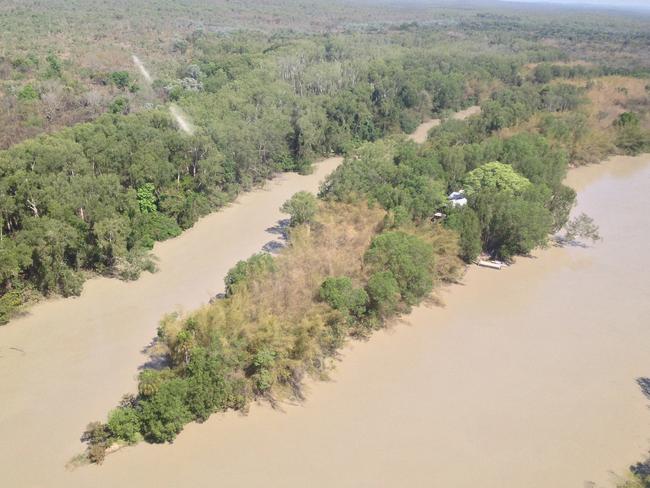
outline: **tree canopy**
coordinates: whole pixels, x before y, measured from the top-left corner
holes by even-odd
[[[490,162],[475,169],[468,173],[463,181],[463,187],[467,196],[472,196],[480,194],[483,192],[505,193],[511,196],[518,196],[525,192],[530,186],[530,181],[525,177],[517,173],[510,165],[498,162]]]

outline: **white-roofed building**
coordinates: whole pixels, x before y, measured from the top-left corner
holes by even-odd
[[[453,208],[458,206],[461,207],[467,205],[468,202],[463,189],[460,190],[452,193],[448,195],[448,201],[452,204]]]

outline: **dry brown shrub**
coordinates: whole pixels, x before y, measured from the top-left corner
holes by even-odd
[[[351,325],[347,316],[323,303],[318,299],[318,291],[324,279],[330,276],[348,276],[359,286],[365,286],[367,278],[363,263],[363,257],[374,236],[381,232],[386,212],[378,207],[369,207],[367,203],[351,204],[322,202],[315,223],[291,229],[289,245],[274,259],[274,268],[249,279],[231,297],[215,301],[188,316],[171,315],[164,320],[161,327],[172,357],[177,365],[182,365],[186,352],[196,345],[212,347],[219,341],[219,350],[226,363],[242,365],[254,392],[257,371],[248,366],[259,351],[274,351],[273,367],[264,371],[272,376],[272,388],[256,392],[271,401],[283,398],[302,398],[302,380],[305,374],[323,378],[326,374],[330,357],[334,356],[350,333],[366,331],[381,325],[380,320],[370,327],[362,324]],[[435,270],[438,280],[452,281],[459,277],[464,267],[458,256],[457,235],[441,226],[426,223],[402,229],[430,243],[436,256]]]
[[[318,300],[318,290],[325,277],[345,274],[362,285],[362,268],[363,256],[372,238],[379,230],[386,211],[379,208],[370,208],[366,203],[355,205],[336,203],[322,203],[316,224],[300,226],[291,230],[290,243],[275,260],[275,270],[254,278],[230,297],[203,307],[189,316],[169,315],[161,324],[166,344],[174,357],[179,356],[178,348],[212,344],[216,333],[224,355],[237,354],[241,342],[252,352],[266,346],[278,353],[278,372],[286,376],[278,379],[296,394],[297,378],[301,378],[306,368],[318,369],[323,357],[329,355],[336,346],[336,338],[331,336],[333,325],[345,321],[343,317]],[[181,344],[180,333],[190,327],[192,331],[191,344]]]
[[[648,102],[648,94],[646,88],[648,80],[623,76],[609,76],[597,78],[591,85],[586,94],[590,102],[589,108],[590,120],[593,127],[604,129],[610,127],[616,118],[622,113],[630,110],[634,110],[636,105],[643,101]]]
[[[615,151],[614,139],[616,134],[610,130],[594,129],[577,143],[572,153],[571,163],[575,165],[592,164],[600,162]]]
[[[442,224],[436,224],[424,223],[426,224],[414,225],[404,229],[406,231],[417,236],[431,245],[435,256],[435,273],[434,278],[438,282],[455,282],[461,277],[465,269],[465,265],[459,256],[460,252],[458,237],[457,233],[444,227]]]
[[[250,288],[252,297],[257,309],[293,319],[303,316],[313,305],[316,294],[323,280],[329,276],[348,276],[358,283],[361,278],[363,255],[368,247],[372,238],[377,232],[385,214],[384,210],[377,207],[371,209],[365,202],[355,205],[331,202],[322,204],[315,225],[297,227],[291,231],[290,244],[276,259],[277,270],[270,276],[251,284]]]
[[[579,110],[587,115],[589,131],[567,147],[573,165],[578,165],[594,163],[601,161],[616,151],[615,141],[616,137],[616,132],[612,124],[621,113],[628,111],[636,112],[640,115],[642,127],[650,128],[650,94],[646,88],[649,80],[623,76],[604,76],[592,80],[582,79],[555,79],[553,83],[571,84],[587,88],[586,93],[587,103]],[[503,129],[497,133],[500,138],[507,138],[523,132],[538,132],[542,114],[536,114],[528,120],[516,126]]]

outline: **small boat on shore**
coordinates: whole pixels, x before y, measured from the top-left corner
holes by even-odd
[[[478,266],[490,268],[499,270],[507,266],[506,264],[500,261],[492,260],[478,260],[477,263]]]

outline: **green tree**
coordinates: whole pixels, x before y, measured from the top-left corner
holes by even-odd
[[[553,226],[551,230],[555,232],[559,231],[566,223],[569,217],[571,209],[573,208],[576,202],[576,193],[574,189],[564,185],[560,185],[554,192],[547,207],[551,213],[553,220]]]
[[[328,277],[322,283],[319,291],[319,295],[322,300],[328,303],[331,307],[344,313],[359,317],[365,313],[368,300],[368,295],[363,289],[354,287],[351,279],[347,277]]]
[[[23,270],[31,264],[31,248],[23,242],[16,242],[16,240],[9,238],[4,238],[0,240],[0,291],[8,287],[12,286],[14,280],[18,278]]]
[[[62,72],[62,62],[59,57],[52,53],[51,53],[46,56],[46,60],[48,63],[48,75],[53,77],[56,76],[60,76]]]
[[[400,297],[400,288],[398,283],[391,271],[379,271],[372,274],[369,279],[366,288],[369,298],[370,307],[378,313],[380,317],[387,317],[395,313],[398,309]]]
[[[139,374],[138,393],[143,397],[150,397],[156,394],[165,380],[170,376],[169,370],[164,370],[160,371],[151,369],[145,369]]]
[[[113,114],[121,114],[125,115],[129,113],[130,107],[129,101],[125,96],[121,96],[114,99],[113,101],[109,106],[109,111]]]
[[[137,197],[139,208],[142,213],[149,213],[156,212],[157,208],[156,201],[155,186],[151,183],[146,183],[137,189]]]
[[[157,443],[166,442],[171,442],[187,423],[193,419],[191,410],[187,404],[188,384],[185,379],[175,378],[162,383],[155,394],[140,402],[142,429],[144,436],[148,441]]]
[[[548,209],[537,198],[535,192],[516,197],[506,192],[484,191],[471,198],[470,205],[477,213],[481,227],[483,248],[495,256],[505,259],[510,259],[513,255],[527,254],[536,247],[544,245],[553,226],[553,217]]]
[[[553,79],[553,73],[552,66],[547,63],[541,63],[534,68],[533,73],[533,78],[536,83],[544,84],[547,83]]]
[[[302,191],[295,194],[281,206],[280,210],[285,213],[289,214],[291,218],[290,225],[294,226],[311,223],[316,215],[318,208],[318,203],[316,197],[311,193],[304,191]]]
[[[112,83],[119,88],[123,90],[128,87],[131,80],[128,72],[124,71],[116,71],[111,73],[109,77]]]
[[[257,390],[262,393],[266,392],[271,389],[276,380],[276,376],[274,372],[274,368],[277,356],[275,352],[267,346],[263,346],[258,349],[252,359],[252,365],[254,369],[253,379],[254,379]]]
[[[39,99],[39,94],[37,90],[31,84],[27,84],[22,88],[18,94],[18,98],[23,101],[30,101]]]
[[[465,262],[470,263],[474,261],[480,253],[482,248],[481,237],[481,227],[477,214],[470,208],[466,206],[464,207],[451,209],[445,223],[450,228],[454,230],[458,233],[460,241],[461,257]]]
[[[9,289],[0,293],[0,325],[6,324],[19,309],[19,308],[23,303],[23,295],[20,289]]]
[[[639,125],[640,121],[639,117],[636,113],[632,112],[624,112],[618,116],[618,117],[614,122],[614,126],[616,127],[635,126]]]
[[[650,133],[641,127],[640,120],[637,114],[632,112],[624,112],[613,122],[616,129],[616,137],[615,144],[627,154],[636,155],[650,147]]]
[[[186,375],[188,379],[188,385],[187,402],[194,417],[201,421],[206,420],[213,412],[224,410],[228,407],[230,392],[229,386],[225,378],[225,370],[222,359],[216,354],[208,352],[205,348],[198,347],[192,350],[191,357],[186,369]]]
[[[76,229],[66,223],[43,216],[44,217],[32,217],[25,220],[24,229],[19,236],[19,243],[28,246],[32,249],[31,264],[26,270],[32,281],[43,294],[56,293],[60,293],[65,296],[78,295],[81,291],[82,280],[76,271],[78,266],[78,253],[81,243],[79,234]]]
[[[400,231],[392,231],[383,233],[373,239],[369,248],[364,257],[364,261],[371,272],[390,271],[393,275],[398,284],[401,296],[407,304],[412,305],[431,291],[433,284],[434,255],[431,246],[424,241],[417,237]]]
[[[576,109],[583,102],[582,89],[573,85],[562,83],[560,84],[555,84],[544,87],[540,92],[541,99],[540,104],[543,109],[553,112],[563,112]]]
[[[137,246],[141,246],[147,249],[151,249],[156,241],[163,241],[170,238],[178,236],[182,231],[175,219],[158,212],[152,212],[148,213],[142,213],[134,217],[131,221],[132,228],[127,246],[130,248]]]
[[[504,163],[510,164],[514,170],[535,184],[543,183],[552,188],[557,188],[565,177],[568,165],[568,156],[564,150],[552,147],[545,137],[535,134],[522,133],[514,136],[504,141],[500,160]]]
[[[510,195],[520,195],[530,187],[530,181],[525,177],[517,173],[510,165],[498,162],[492,162],[483,165],[473,170],[467,174],[464,180],[464,185],[465,193],[469,196],[483,192],[504,192]]]
[[[127,253],[127,241],[129,234],[129,222],[127,218],[119,215],[114,217],[101,220],[94,225],[94,233],[100,255],[104,264],[110,268],[116,265],[120,259],[125,257]]]
[[[273,257],[267,253],[259,253],[252,256],[247,260],[238,262],[233,268],[228,271],[224,280],[226,291],[226,295],[230,296],[236,292],[237,287],[249,280],[275,270],[275,263]]]
[[[138,412],[135,408],[130,406],[126,407],[119,407],[113,410],[109,415],[107,424],[113,436],[118,439],[131,444],[138,442],[141,438],[140,432],[141,428]]]

